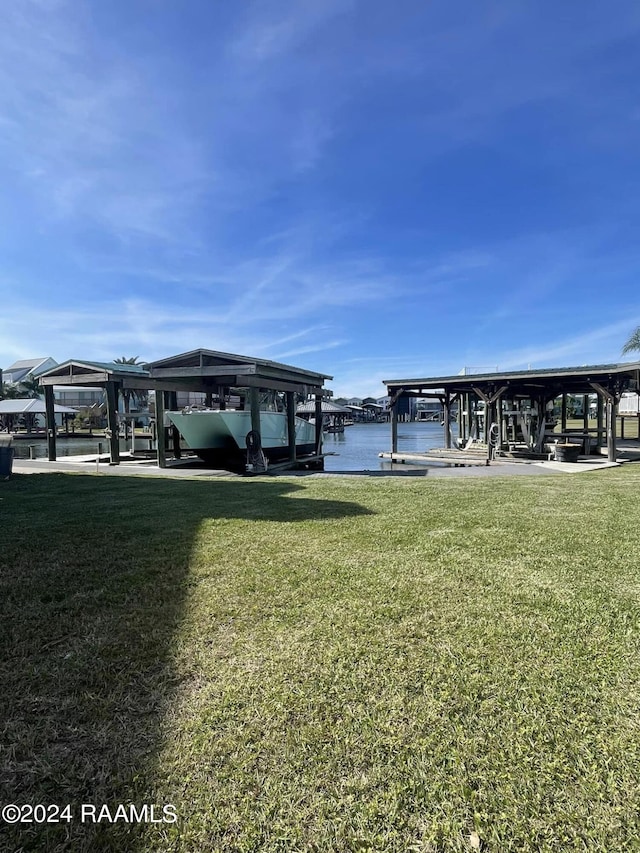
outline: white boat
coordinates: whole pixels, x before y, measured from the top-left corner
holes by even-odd
[[[206,462],[223,467],[239,467],[246,461],[246,436],[252,430],[251,411],[227,409],[194,409],[188,408],[181,411],[167,411],[167,417],[177,428],[188,447]],[[266,457],[271,461],[288,459],[287,416],[285,412],[269,411],[260,411],[260,423],[261,445]],[[299,456],[315,452],[315,427],[303,419],[295,417],[296,451]]]

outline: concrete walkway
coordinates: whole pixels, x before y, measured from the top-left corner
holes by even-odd
[[[187,460],[179,463],[175,463],[164,469],[159,468],[154,462],[123,461],[120,465],[113,465],[103,462],[96,464],[95,459],[91,461],[70,461],[74,457],[66,457],[53,463],[43,459],[29,460],[13,460],[13,474],[73,473],[100,476],[140,476],[185,477],[231,478],[241,476],[228,471],[205,468],[199,460]]]
[[[544,474],[571,474],[593,472],[617,466],[621,463],[610,463],[604,457],[584,456],[575,463],[548,461],[517,462],[497,460],[486,466],[457,467],[441,465],[417,465],[395,464],[392,469],[353,471],[284,471],[266,476],[334,477],[339,476],[362,477],[476,477],[529,476]],[[213,479],[242,477],[226,470],[207,469],[199,459],[189,459],[171,463],[164,469],[159,468],[155,462],[146,460],[125,460],[115,467],[105,462],[97,464],[94,457],[91,462],[83,457],[65,457],[55,463],[40,459],[32,460],[13,460],[13,474],[77,473],[98,476],[122,476],[193,477]]]
[[[533,476],[543,474],[574,474],[597,471],[613,467],[619,467],[619,463],[596,460],[592,462],[586,458],[575,463],[547,462],[510,462],[494,461],[488,466],[473,466],[461,467],[429,465],[411,465],[396,464],[393,470],[369,471],[299,472],[287,472],[289,476],[328,477],[338,476],[399,477],[466,477],[479,478],[509,476]]]

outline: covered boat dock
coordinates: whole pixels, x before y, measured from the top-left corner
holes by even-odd
[[[233,391],[240,390],[251,411],[251,430],[260,433],[260,393],[268,391],[283,392],[287,417],[288,466],[293,467],[297,464],[295,425],[297,398],[313,397],[316,416],[315,441],[315,454],[318,466],[322,468],[322,421],[321,408],[323,396],[327,394],[324,384],[331,376],[267,360],[203,349],[199,349],[156,361],[148,365],[150,378],[156,391],[156,422],[163,423],[164,411],[176,407],[176,392],[181,391],[193,391],[205,394],[205,405],[211,406],[215,400],[222,410],[226,406],[225,400]],[[158,465],[163,468],[166,464],[166,444],[158,441]],[[176,427],[170,427],[175,449],[179,440]]]
[[[486,449],[487,461],[495,453],[510,454],[520,446],[524,454],[532,457],[544,455],[544,447],[553,441],[561,445],[580,445],[585,453],[606,451],[609,461],[616,461],[616,424],[618,403],[625,392],[637,392],[640,387],[640,362],[629,363],[435,377],[384,380],[390,398],[391,420],[391,455],[398,455],[398,423],[402,402],[409,398],[429,398],[439,400],[443,410],[444,450],[455,454],[451,425],[453,409],[457,410],[458,432],[458,446],[469,451],[481,444]],[[568,428],[567,400],[570,395],[582,398],[582,427]],[[596,395],[596,426],[589,424],[589,397]],[[560,400],[559,425],[552,416],[554,402]]]
[[[44,389],[48,460],[57,461],[54,386],[73,386],[100,387],[106,390],[107,412],[107,427],[105,434],[108,439],[112,464],[119,464],[120,460],[118,417],[118,394],[121,389],[130,390],[149,390],[149,373],[142,365],[97,362],[71,359],[50,369],[38,376],[38,380]]]
[[[324,432],[344,432],[345,426],[345,419],[351,415],[350,409],[327,400],[323,400],[321,404],[322,420],[322,427]],[[313,417],[317,424],[317,414],[314,400],[300,404],[297,408],[297,415],[306,419]]]
[[[53,386],[77,385],[102,387],[106,390],[107,408],[107,437],[109,441],[111,464],[120,464],[118,425],[118,393],[123,390],[146,390],[155,392],[157,436],[157,461],[160,468],[166,467],[168,456],[172,450],[174,458],[180,458],[180,438],[176,427],[167,425],[164,412],[177,408],[177,395],[181,392],[194,392],[203,394],[205,406],[219,405],[223,410],[231,393],[240,394],[250,412],[252,431],[260,432],[260,393],[270,391],[283,393],[288,429],[288,465],[296,466],[295,422],[297,402],[312,397],[316,414],[315,455],[318,467],[322,467],[321,445],[322,437],[321,399],[328,394],[323,385],[331,376],[267,360],[205,349],[198,349],[142,365],[104,363],[82,360],[69,360],[43,373],[38,379],[45,390],[46,419],[49,461],[56,461],[56,437]]]

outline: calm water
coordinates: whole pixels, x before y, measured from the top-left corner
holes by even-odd
[[[59,437],[56,442],[56,452],[58,458],[69,456],[95,454],[98,450],[98,442],[102,443],[102,453],[108,453],[108,440],[102,437],[75,439],[65,439]],[[45,439],[37,440],[14,440],[12,446],[14,450],[14,459],[29,459],[29,446],[33,445],[35,449],[35,458],[47,458],[47,443]],[[136,446],[140,449],[149,447],[149,439],[136,438]],[[121,439],[120,448],[122,452],[130,450],[130,441],[126,443]]]
[[[324,452],[338,454],[328,456],[325,461],[325,471],[390,470],[391,463],[378,457],[378,453],[391,450],[390,424],[356,424],[346,428],[344,433],[324,435]],[[398,425],[398,451],[417,452],[444,445],[443,429],[439,423],[415,422]],[[57,458],[72,455],[96,454],[100,440],[104,454],[109,451],[106,439],[57,439]],[[34,441],[20,440],[13,443],[16,458],[29,458],[29,444],[35,445],[36,458],[47,458],[46,440]],[[148,448],[148,439],[136,439],[137,447]],[[122,440],[120,444],[122,451],[129,450]],[[456,425],[452,424],[455,439]]]
[[[325,460],[325,471],[363,470],[389,470],[393,467],[389,461],[378,458],[379,452],[388,452],[391,448],[391,428],[389,423],[357,424],[346,428],[343,434],[324,434],[324,453],[336,452],[338,456],[328,456]],[[398,423],[398,450],[408,452],[423,452],[434,447],[442,447],[444,443],[443,427],[438,423],[428,422]],[[454,439],[457,434],[453,423]]]

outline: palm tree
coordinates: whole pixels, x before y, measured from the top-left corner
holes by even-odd
[[[20,395],[17,386],[12,383],[4,382],[0,388],[0,399],[17,399]]]
[[[25,396],[29,398],[38,398],[43,393],[43,389],[37,378],[30,376],[19,383],[20,396]]]
[[[640,351],[640,326],[634,330],[625,344],[622,350],[622,356],[632,352]]]
[[[132,400],[143,406],[147,399],[147,392],[143,390],[133,389],[127,389],[121,388],[120,393],[123,399],[125,414],[129,414]],[[139,356],[133,357],[122,357],[114,359],[114,363],[118,364],[129,365],[144,364],[139,361]]]
[[[37,394],[31,394],[25,386],[29,384],[28,379],[27,382],[13,383],[3,382],[0,387],[0,399],[13,400],[37,396]],[[25,424],[28,432],[32,432],[34,421],[34,414],[25,414]],[[16,416],[8,414],[6,418],[8,428],[12,428]]]
[[[38,379],[30,375],[18,383],[19,397],[34,399],[39,399],[43,389],[40,385]],[[36,416],[32,413],[26,413],[24,417],[26,431],[29,433],[33,432],[36,424]]]
[[[26,389],[22,387],[24,383],[14,383],[4,382],[0,390],[0,399],[18,399],[31,396]]]

